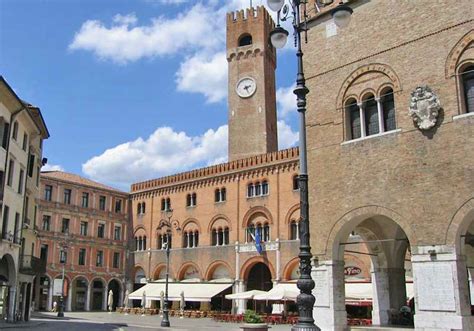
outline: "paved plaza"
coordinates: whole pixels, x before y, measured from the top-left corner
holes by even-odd
[[[235,331],[239,330],[240,324],[230,323],[220,323],[208,318],[196,319],[185,318],[181,319],[177,318],[170,318],[171,328],[160,328],[161,317],[158,315],[151,316],[127,315],[117,313],[95,312],[66,312],[64,318],[60,319],[56,317],[56,313],[35,313],[32,317],[30,322],[19,324],[4,324],[0,323],[0,330],[14,330],[63,331],[77,331],[86,330],[91,331],[150,330],[178,330],[182,331],[213,330],[230,330]],[[276,325],[272,327],[271,331],[290,330],[291,325]]]

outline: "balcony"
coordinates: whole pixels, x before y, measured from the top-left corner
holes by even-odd
[[[20,260],[20,273],[25,274],[31,275],[35,275],[44,274],[46,271],[46,262],[45,260],[41,260],[40,258],[29,255],[23,255]]]

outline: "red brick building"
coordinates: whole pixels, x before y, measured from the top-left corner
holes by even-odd
[[[114,291],[114,307],[122,301],[124,289],[128,218],[128,194],[73,174],[58,171],[42,172],[40,182],[40,207],[38,215],[38,241],[36,247],[38,255],[47,260],[47,273],[36,278],[34,298],[36,310],[48,310],[52,308],[53,302],[58,301],[61,291],[63,265],[65,272],[65,279],[63,289],[66,310],[106,310],[108,290]]]

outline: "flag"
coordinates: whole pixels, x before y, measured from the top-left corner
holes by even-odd
[[[256,249],[259,254],[261,254],[263,249],[262,250],[261,237],[260,230],[258,227],[256,230],[256,234],[254,240],[255,238],[255,243]]]

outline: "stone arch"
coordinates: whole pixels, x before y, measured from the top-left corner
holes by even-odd
[[[134,236],[139,232],[142,230],[145,234],[146,236],[147,232],[144,226],[143,225],[139,225],[135,227],[133,231]]]
[[[243,218],[242,227],[242,228],[246,228],[250,220],[255,216],[259,214],[261,214],[268,220],[269,224],[273,224],[273,218],[270,212],[266,207],[261,206],[257,206],[252,208],[247,211]]]
[[[287,281],[291,279],[291,274],[295,267],[299,266],[299,258],[297,257],[295,257],[288,262],[283,270],[283,274],[282,274],[284,282],[285,281]]]
[[[381,206],[374,205],[370,206],[366,206],[353,209],[341,217],[332,227],[326,242],[325,254],[329,253],[332,258],[338,259],[339,253],[339,244],[341,240],[347,237],[352,229],[363,221],[375,216],[381,216],[390,220],[397,224],[404,233],[412,246],[417,246],[417,240],[414,229],[412,228],[412,224],[399,214],[392,210]],[[331,252],[327,252],[329,248]]]
[[[363,102],[365,98],[365,100],[367,100],[367,96],[372,94],[375,99],[377,96],[376,91],[372,88],[367,88],[362,91],[361,92],[358,97],[359,97],[359,102]]]
[[[290,223],[291,217],[294,213],[300,209],[300,204],[298,203],[296,204],[295,204],[291,207],[289,209],[285,217],[285,223],[288,224]]]
[[[213,217],[209,223],[207,231],[209,233],[211,233],[212,229],[213,228],[215,223],[222,219],[223,220],[227,223],[227,226],[231,232],[232,228],[232,224],[229,218],[226,216],[222,214],[218,214]]]
[[[257,256],[251,258],[246,261],[245,262],[240,269],[240,279],[243,280],[247,279],[250,271],[254,265],[258,263],[262,263],[266,265],[268,268],[271,274],[272,279],[276,279],[276,273],[274,268],[270,261],[266,258],[262,256]]]
[[[91,281],[86,275],[78,274],[80,275],[76,275],[73,279],[72,277],[71,284],[74,284],[75,281],[80,278],[85,279],[89,285],[91,282]]]
[[[153,280],[157,280],[159,275],[163,269],[166,270],[166,263],[163,262],[163,263],[158,264],[154,269],[153,274],[151,275]],[[173,276],[173,270],[171,264],[169,267],[169,277],[170,279],[174,279]]]
[[[202,276],[202,273],[200,269],[196,263],[192,262],[188,261],[190,262],[185,262],[185,263],[181,265],[180,269],[178,270],[177,277],[178,280],[182,280],[184,279],[184,275],[186,271],[189,267],[193,267],[197,270],[199,277],[199,279],[202,279],[201,274]]]
[[[222,260],[218,260],[213,262],[208,266],[208,267],[205,273],[205,275],[204,279],[208,281],[211,280],[214,272],[219,266],[223,266],[226,267],[229,272],[229,277],[231,277],[231,275],[232,269],[228,263]]]
[[[16,271],[15,262],[13,258],[10,254],[6,253],[8,254],[4,254],[0,260],[0,262],[5,261],[2,263],[0,263],[0,275],[6,278],[7,279],[7,283],[11,286],[16,286],[16,282],[17,276]],[[1,273],[3,271],[5,274]],[[5,268],[6,270],[2,270]]]
[[[143,272],[145,276],[146,279],[147,277],[146,278],[146,273],[145,269],[146,270],[142,265],[138,264],[136,264],[135,266],[134,264],[133,271],[133,275],[132,280],[135,281],[136,275],[137,273],[140,269],[144,271]]]
[[[463,36],[456,44],[451,50],[446,60],[445,67],[445,73],[446,79],[456,75],[459,61],[465,50],[467,49],[468,45],[474,42],[474,29],[472,29]]]
[[[188,219],[184,221],[182,227],[182,231],[186,231],[186,227],[190,225],[190,224],[194,224],[200,233],[202,233],[201,228],[199,223],[196,219],[192,218],[188,218]]]
[[[399,77],[391,67],[385,64],[379,63],[371,63],[373,64],[364,65],[358,68],[351,73],[345,80],[339,90],[338,95],[336,99],[336,109],[343,109],[344,105],[343,103],[346,98],[346,92],[351,85],[361,76],[368,73],[374,72],[378,72],[383,74],[390,80],[394,87],[394,92],[402,90],[402,86]]]
[[[92,283],[97,280],[101,280],[105,288],[108,284],[108,283],[105,278],[104,278],[101,276],[94,276],[91,280],[90,282]]]
[[[454,245],[458,254],[461,252],[462,245],[461,244],[461,235],[467,232],[469,226],[474,218],[474,197],[473,197],[463,203],[456,211],[453,215],[449,224],[447,231],[446,230],[445,243],[447,245]]]

